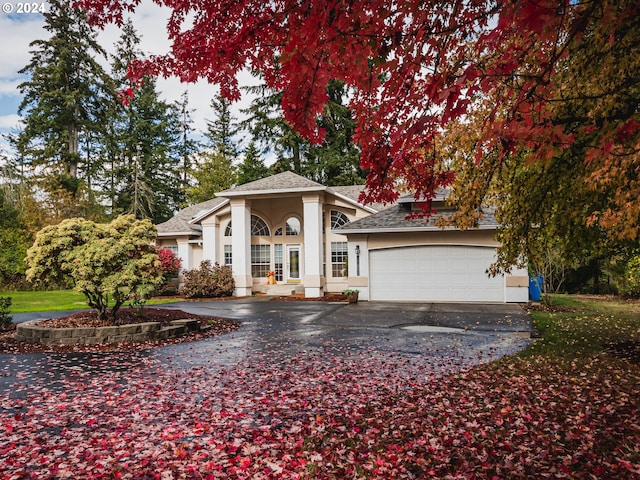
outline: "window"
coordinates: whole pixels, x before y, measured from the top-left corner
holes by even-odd
[[[227,265],[232,265],[232,245],[224,245],[224,264]]]
[[[269,236],[270,232],[268,227],[264,220],[259,217],[255,215],[251,215],[251,236]],[[230,220],[225,230],[224,236],[228,237],[232,236],[232,223]]]
[[[280,227],[275,230],[274,236],[281,236],[283,235],[283,231],[282,227]]]
[[[340,227],[349,223],[350,221],[347,216],[343,213],[332,209],[330,213],[331,217],[331,229],[334,229]]]
[[[295,236],[300,235],[301,229],[301,225],[298,219],[294,217],[290,217],[286,222],[285,227],[285,234],[288,236]]]
[[[342,277],[346,276],[347,259],[348,257],[347,242],[331,242],[331,261],[332,277]]]
[[[283,244],[274,244],[274,263],[275,281],[283,281]]]
[[[166,248],[176,255],[178,255],[178,246],[176,245],[168,245],[170,246],[165,246],[160,248]]]
[[[255,215],[251,215],[251,236],[270,236],[270,232],[268,227],[262,218]]]
[[[267,277],[267,274],[270,270],[270,245],[251,245],[251,273],[253,277]]]

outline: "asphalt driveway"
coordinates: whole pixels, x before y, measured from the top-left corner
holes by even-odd
[[[397,358],[399,367],[410,364],[431,370],[457,368],[482,363],[517,352],[528,345],[531,326],[529,317],[520,306],[500,304],[407,304],[372,302],[352,304],[308,301],[275,301],[262,297],[225,301],[179,302],[160,306],[164,308],[183,310],[195,314],[224,317],[239,320],[242,327],[237,331],[196,342],[183,343],[146,351],[126,353],[92,353],[16,355],[0,354],[0,393],[9,391],[13,385],[27,383],[55,389],[55,383],[73,375],[113,371],[146,361],[159,361],[180,371],[194,368],[218,369],[254,360],[286,363],[288,356],[309,353],[331,356],[348,356],[362,353]],[[52,317],[45,313],[14,315],[14,321]],[[62,316],[65,312],[58,312],[54,316]]]
[[[470,363],[481,363],[519,351],[528,345],[531,328],[530,318],[519,305],[497,304],[435,304],[364,302],[353,304],[322,302],[302,302],[272,301],[256,297],[222,302],[183,302],[162,306],[197,313],[236,319],[242,323],[241,329],[228,336],[213,340],[220,363],[233,362],[254,352],[274,350],[291,353],[320,349],[334,353],[375,350],[418,358],[455,357]],[[181,344],[163,349],[163,351],[180,350],[185,347]],[[203,351],[208,346],[198,345],[204,359],[210,356]]]

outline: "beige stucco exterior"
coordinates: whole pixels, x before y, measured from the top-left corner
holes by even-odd
[[[484,224],[473,230],[439,229],[423,221],[409,222],[403,208],[379,210],[357,202],[359,187],[326,187],[291,173],[286,172],[220,193],[218,198],[187,209],[168,222],[159,226],[159,245],[173,248],[183,260],[183,270],[197,268],[203,260],[231,265],[236,285],[235,295],[242,296],[261,291],[278,295],[301,292],[310,297],[320,296],[326,292],[340,292],[348,288],[358,289],[362,300],[369,300],[371,252],[400,250],[432,245],[480,247],[492,250],[499,246],[495,238],[496,224]],[[528,300],[528,277],[526,269],[517,269],[504,277],[504,302],[523,302]],[[268,285],[267,274],[275,271],[276,285]],[[332,211],[336,221],[336,229],[332,228]],[[377,262],[385,256],[373,255]]]

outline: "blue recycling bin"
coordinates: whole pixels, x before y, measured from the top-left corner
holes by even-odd
[[[541,301],[541,296],[543,284],[543,275],[535,275],[529,278],[529,296],[531,301]]]

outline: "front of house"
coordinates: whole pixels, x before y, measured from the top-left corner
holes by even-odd
[[[158,227],[158,244],[175,250],[182,260],[184,269],[197,268],[202,260],[231,265],[236,285],[235,296],[248,296],[255,292],[282,295],[298,292],[308,297],[318,297],[329,292],[340,292],[348,288],[358,289],[360,300],[409,301],[526,302],[528,298],[528,279],[526,270],[517,270],[506,276],[488,277],[485,272],[493,260],[497,244],[494,237],[497,226],[491,219],[473,230],[441,229],[423,220],[406,220],[414,201],[408,196],[389,208],[378,205],[363,205],[357,201],[363,186],[327,187],[290,172],[285,172],[221,192],[212,200],[186,208]],[[267,272],[275,272],[276,285],[267,285]]]

